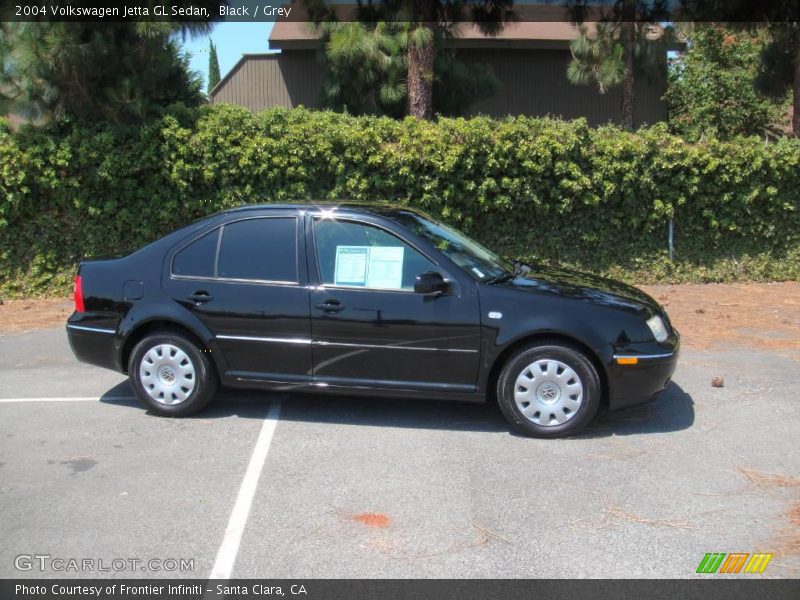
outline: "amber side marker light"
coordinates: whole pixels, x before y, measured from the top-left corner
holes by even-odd
[[[634,365],[638,364],[638,358],[634,357],[617,357],[616,362],[621,365]]]

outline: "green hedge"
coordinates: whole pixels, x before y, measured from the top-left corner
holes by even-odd
[[[350,116],[328,112],[275,109],[255,115],[235,106],[213,106],[195,109],[174,108],[158,122],[131,129],[60,122],[42,129],[24,128],[13,134],[4,123],[0,127],[0,293],[7,296],[64,292],[79,258],[126,252],[204,214],[245,202],[266,202],[317,199],[385,200],[416,206],[451,223],[509,256],[571,265],[641,283],[671,281],[779,280],[800,278],[800,140],[766,144],[754,138],[689,144],[667,133],[663,125],[629,134],[612,127],[590,128],[585,122],[527,118],[440,119],[436,122]],[[674,220],[675,261],[667,260],[667,235],[670,215]]]

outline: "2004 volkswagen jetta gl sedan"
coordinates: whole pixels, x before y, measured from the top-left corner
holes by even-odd
[[[602,402],[615,409],[647,401],[665,389],[676,366],[679,338],[661,307],[643,291],[612,280],[559,269],[533,267],[501,258],[459,232],[414,210],[387,205],[266,205],[242,207],[215,214],[172,233],[124,258],[81,262],[75,281],[75,311],[66,324],[71,347],[79,360],[127,373],[138,397],[154,414],[185,417],[209,403],[219,385],[270,390],[313,390],[361,395],[483,401],[494,396],[513,430],[548,438],[573,433],[591,421]]]

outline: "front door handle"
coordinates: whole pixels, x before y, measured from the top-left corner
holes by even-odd
[[[214,298],[205,291],[199,291],[191,295],[187,296],[187,299],[190,300],[196,304],[201,304],[209,301]]]
[[[338,312],[346,308],[338,300],[330,299],[332,300],[327,300],[323,303],[316,305],[316,308],[322,310],[326,312]]]

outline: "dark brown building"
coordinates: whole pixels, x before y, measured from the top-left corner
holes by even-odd
[[[500,91],[494,96],[470,106],[465,112],[469,115],[484,114],[499,117],[508,115],[557,116],[568,118],[586,117],[591,125],[621,121],[621,99],[618,87],[602,95],[593,85],[573,85],[567,79],[566,70],[571,57],[568,44],[577,36],[577,28],[569,23],[557,22],[520,22],[508,24],[497,37],[487,37],[474,26],[462,25],[456,36],[447,42],[459,53],[460,60],[489,63],[501,83]],[[320,43],[304,22],[276,22],[269,39],[271,49],[280,49],[280,53],[245,55],[211,92],[211,103],[223,102],[241,105],[255,111],[271,107],[318,106],[323,69],[317,58]],[[666,77],[666,55],[663,70],[650,80],[639,78],[636,90],[636,125],[666,120],[666,108],[661,99],[664,92]]]

